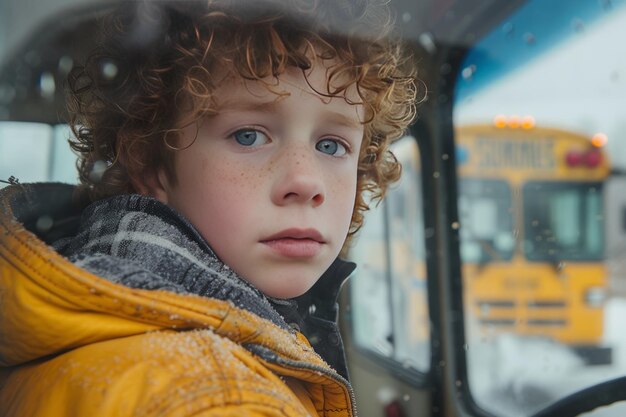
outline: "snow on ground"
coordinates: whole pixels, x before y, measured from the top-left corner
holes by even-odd
[[[523,417],[530,416],[551,403],[577,391],[601,382],[626,375],[626,334],[623,324],[626,318],[626,298],[613,298],[607,303],[605,311],[605,334],[604,345],[613,347],[613,361],[610,365],[594,366],[586,366],[582,360],[565,346],[542,339],[523,338],[510,335],[500,337],[495,341],[481,341],[468,345],[468,368],[471,391],[478,404],[500,417]],[[621,402],[609,407],[604,407],[585,414],[584,417],[626,417],[626,402]]]

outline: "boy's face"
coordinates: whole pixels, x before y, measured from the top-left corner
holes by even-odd
[[[355,200],[359,153],[363,135],[363,106],[349,104],[342,98],[321,97],[310,88],[300,70],[291,68],[282,74],[271,92],[259,82],[233,77],[226,79],[214,93],[219,105],[219,114],[204,120],[197,131],[196,125],[184,129],[181,147],[191,143],[197,133],[197,138],[189,148],[176,152],[174,164],[178,182],[171,185],[162,171],[158,176],[158,184],[153,192],[156,198],[176,209],[190,220],[226,264],[267,295],[280,298],[290,298],[300,295],[310,288],[339,254],[349,229]],[[318,91],[326,92],[326,69],[319,63],[309,74],[308,80]]]

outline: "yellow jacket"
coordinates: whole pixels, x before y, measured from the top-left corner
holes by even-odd
[[[338,417],[355,415],[351,387],[317,355],[302,334],[289,332],[225,301],[166,292],[133,289],[107,281],[79,268],[58,254],[16,220],[11,206],[18,197],[20,185],[3,190],[0,202],[0,416],[238,416],[297,416],[314,415]]]

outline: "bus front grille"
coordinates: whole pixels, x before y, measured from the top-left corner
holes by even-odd
[[[511,309],[516,307],[516,304],[514,300],[476,300],[476,304],[481,310],[493,308],[506,308]]]
[[[566,306],[565,301],[559,300],[532,300],[527,303],[527,307],[531,309],[556,308],[565,308]]]

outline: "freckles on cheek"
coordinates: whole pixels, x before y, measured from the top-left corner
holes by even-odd
[[[265,176],[263,171],[256,170],[249,165],[225,161],[224,162],[215,164],[206,170],[208,177],[222,193],[234,196],[239,196],[243,198],[250,195],[250,191],[258,189],[262,182]]]

